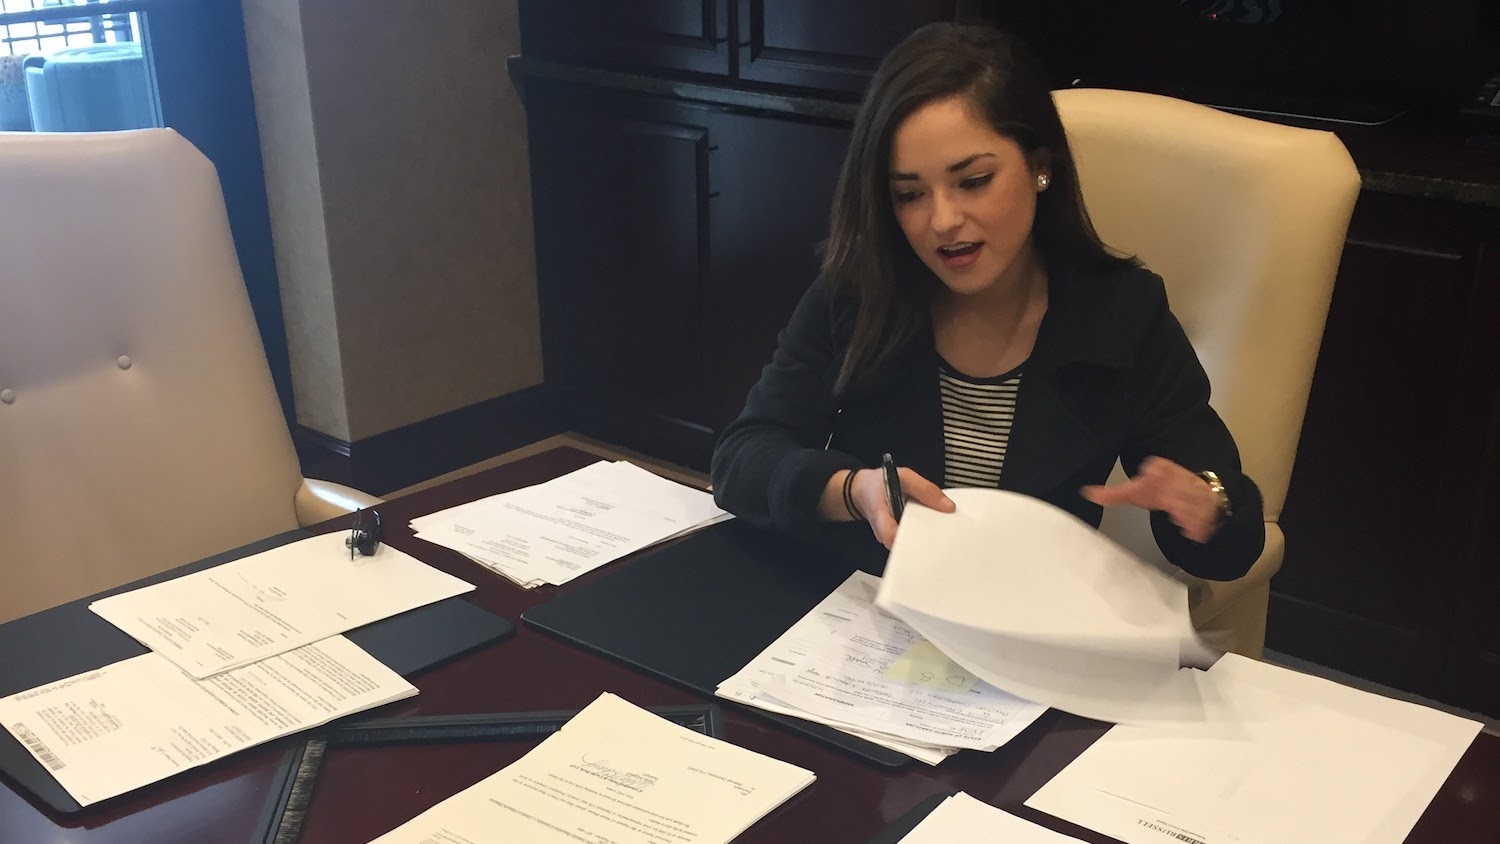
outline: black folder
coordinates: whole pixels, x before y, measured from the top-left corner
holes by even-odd
[[[522,614],[523,621],[542,630],[708,696],[839,586],[854,569],[825,555],[731,519],[649,552],[585,583],[569,587],[557,597]],[[825,726],[749,707],[744,708],[798,732],[836,746],[876,764],[894,768],[912,762],[910,757]]]
[[[906,813],[883,829],[867,842],[867,844],[897,844],[939,806],[951,796],[954,792],[939,792],[925,798]]]
[[[88,609],[91,603],[102,598],[185,575],[310,536],[310,532],[297,529],[105,592],[0,625],[0,698],[150,652],[147,648]],[[457,596],[349,631],[344,635],[397,673],[407,676],[514,632],[513,624]],[[67,815],[82,808],[10,733],[0,728],[0,772],[51,809]]]

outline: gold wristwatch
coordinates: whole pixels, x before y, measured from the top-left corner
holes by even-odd
[[[1219,516],[1218,524],[1222,525],[1230,519],[1233,514],[1232,505],[1226,489],[1221,480],[1215,472],[1205,470],[1197,474],[1207,483],[1211,492],[1215,494]]]

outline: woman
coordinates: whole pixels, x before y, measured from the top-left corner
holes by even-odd
[[[1154,534],[1166,558],[1194,575],[1220,580],[1242,576],[1262,551],[1264,532],[1260,491],[1242,471],[1233,439],[1209,403],[1208,379],[1168,305],[1161,278],[1103,246],[1087,217],[1065,135],[1040,68],[1016,40],[987,27],[937,24],[914,32],[882,62],[862,103],[837,187],[822,274],[801,300],[739,418],[723,433],[713,457],[714,491],[719,505],[752,523],[840,543],[873,569],[897,532],[877,467],[884,452],[894,455],[905,496],[940,511],[954,509],[941,486],[995,486],[1036,496],[1097,525],[1105,505],[1151,509]],[[1118,457],[1133,479],[1116,487],[1102,486]]]

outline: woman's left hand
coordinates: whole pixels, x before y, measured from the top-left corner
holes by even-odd
[[[1151,456],[1142,462],[1135,477],[1125,483],[1114,486],[1091,485],[1081,488],[1081,494],[1089,501],[1107,507],[1129,504],[1145,509],[1162,511],[1186,538],[1201,543],[1209,541],[1220,526],[1220,513],[1217,496],[1199,475],[1165,458]]]

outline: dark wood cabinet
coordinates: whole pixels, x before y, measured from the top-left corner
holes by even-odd
[[[1488,390],[1481,386],[1465,397],[1476,449],[1450,469],[1450,477],[1464,478],[1463,490],[1475,489],[1474,516],[1458,536],[1460,555],[1467,564],[1453,587],[1455,623],[1449,635],[1445,675],[1450,679],[1451,700],[1492,715],[1500,712],[1500,535],[1500,409],[1500,388],[1494,385],[1500,377],[1500,211],[1489,217],[1488,237],[1481,246],[1477,275],[1478,283],[1471,301],[1465,332],[1473,349],[1472,365],[1479,378],[1489,381]]]
[[[689,465],[706,466],[715,434],[738,414],[746,393],[773,351],[776,334],[819,269],[818,245],[827,227],[829,201],[847,140],[848,129],[812,122],[769,118],[649,96],[623,95],[581,85],[536,81],[526,85],[545,376],[590,433]]]
[[[1447,594],[1462,572],[1462,528],[1472,520],[1475,478],[1445,480],[1449,453],[1475,454],[1479,434],[1460,419],[1462,396],[1488,377],[1464,365],[1466,337],[1454,324],[1466,313],[1475,283],[1477,237],[1470,226],[1454,225],[1453,210],[1407,199],[1366,193],[1359,200],[1342,259],[1282,523],[1287,539],[1287,560],[1273,584],[1278,599],[1268,643],[1320,662],[1359,661],[1357,674],[1398,686],[1432,688],[1442,670],[1443,635],[1451,625]]]
[[[1497,559],[1484,519],[1487,506],[1493,519],[1500,462],[1494,437],[1500,421],[1500,271],[1493,238],[1500,215],[1490,209],[1365,192],[1355,209],[1324,336],[1282,524],[1287,537],[1286,562],[1274,585],[1267,646],[1394,686],[1473,706],[1485,669],[1500,680]],[[1491,693],[1490,711],[1500,711],[1500,698]]]
[[[820,0],[814,4],[798,0],[738,0],[738,76],[743,80],[861,94],[880,59],[905,36],[924,24],[954,18],[957,0]]]
[[[640,69],[663,69],[722,75],[731,73],[731,0],[522,0],[519,7],[523,52],[537,58]]]
[[[519,5],[523,51],[532,58],[635,70],[681,71],[732,77],[746,81],[860,95],[881,57],[907,34],[925,23],[953,19],[959,0],[697,0],[523,0]]]
[[[1475,465],[1475,471],[1484,475],[1485,488],[1480,515],[1465,538],[1473,553],[1467,557],[1475,563],[1470,574],[1455,584],[1455,625],[1448,638],[1444,673],[1449,681],[1449,698],[1460,705],[1492,715],[1500,712],[1500,546],[1496,545],[1495,533],[1500,524],[1500,432],[1500,400],[1489,417],[1495,422],[1483,460]]]
[[[596,399],[621,412],[648,416],[661,425],[702,431],[708,425],[704,335],[709,255],[708,233],[711,186],[709,110],[645,97],[603,97],[585,88],[536,82],[527,88],[537,265],[546,381],[562,390]]]
[[[850,133],[847,127],[725,112],[715,116],[717,197],[711,211],[712,281],[709,370],[713,373],[711,398],[713,427],[719,431],[739,414],[748,391],[772,356],[779,331],[785,326],[793,308],[819,271],[821,243],[828,230],[830,200]]]

